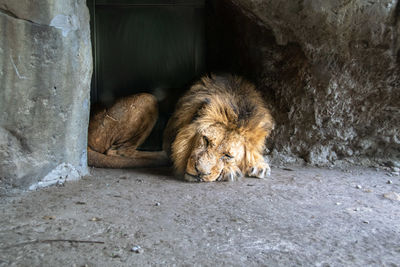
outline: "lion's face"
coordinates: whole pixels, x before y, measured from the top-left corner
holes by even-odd
[[[237,131],[227,129],[223,124],[217,124],[198,130],[196,135],[193,139],[192,150],[187,162],[186,168],[184,176],[186,180],[191,181],[207,181],[205,182],[224,180],[233,180],[242,176],[240,169],[238,164],[243,161],[244,153],[244,140]]]

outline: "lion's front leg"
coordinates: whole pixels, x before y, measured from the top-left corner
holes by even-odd
[[[255,177],[257,178],[264,179],[271,175],[271,170],[269,164],[267,163],[262,155],[258,153],[255,153],[248,158],[249,160],[246,175],[250,177]]]

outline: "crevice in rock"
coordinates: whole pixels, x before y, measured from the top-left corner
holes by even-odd
[[[0,13],[2,13],[8,16],[10,16],[16,19],[19,19],[15,14],[8,10],[7,10],[0,8]]]
[[[23,21],[38,26],[51,27],[48,25],[37,23],[33,21],[26,19],[18,17],[15,13],[11,12],[11,11],[0,8],[0,14],[3,14],[9,17],[11,17],[15,19]]]
[[[394,9],[393,17],[392,22],[395,27],[398,23],[400,18],[400,0],[399,1],[398,0]]]
[[[238,1],[232,0],[231,3],[236,9],[241,11],[246,17],[258,25],[263,27],[266,28],[267,28],[264,21],[262,21],[257,14],[253,11],[246,7]]]
[[[393,48],[398,50],[393,52],[394,56],[395,54],[397,64],[399,64],[400,62],[400,48],[398,47],[399,45],[400,40],[399,34],[400,30],[396,30],[397,26],[398,28],[400,17],[400,0],[397,2],[393,12],[392,21],[391,21],[394,28],[394,33],[395,35],[393,39]]]

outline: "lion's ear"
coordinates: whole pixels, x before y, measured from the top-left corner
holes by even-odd
[[[268,109],[264,109],[263,112],[260,112],[257,117],[258,125],[258,127],[262,128],[266,133],[266,136],[270,136],[269,135],[274,128],[275,126],[275,122],[273,118]]]
[[[247,128],[246,132],[248,142],[256,144],[257,143],[261,140],[264,142],[274,128],[274,122],[271,116],[267,113],[268,114],[260,114],[257,116],[253,117]]]

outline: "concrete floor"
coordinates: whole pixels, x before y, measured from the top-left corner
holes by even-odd
[[[273,168],[271,178],[267,180],[247,179],[238,182],[206,183],[187,183],[174,179],[167,169],[155,170],[115,170],[93,169],[92,176],[65,185],[17,195],[0,196],[0,266],[135,266],[152,265],[261,266],[400,266],[400,200],[395,193],[400,193],[400,178],[382,170],[368,169],[332,170],[300,167],[290,169]]]

